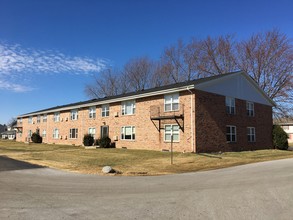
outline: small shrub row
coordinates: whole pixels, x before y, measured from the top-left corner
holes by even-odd
[[[115,148],[115,143],[110,141],[112,140],[108,137],[104,137],[99,139],[94,140],[94,139],[90,134],[86,134],[85,136],[84,134],[83,142],[84,146],[91,146],[95,145],[100,147],[101,148]]]

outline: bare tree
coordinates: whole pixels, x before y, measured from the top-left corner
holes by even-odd
[[[155,62],[146,57],[137,58],[133,59],[126,63],[122,72],[114,72],[110,70],[105,71],[95,79],[94,85],[87,85],[86,92],[90,97],[100,97],[142,90],[152,87],[156,87],[178,82],[187,81],[198,78],[232,72],[240,69],[248,73],[258,84],[277,104],[276,113],[284,115],[292,115],[293,91],[293,54],[292,44],[286,35],[281,33],[277,29],[263,33],[259,33],[252,36],[247,40],[238,41],[231,35],[220,36],[215,38],[208,37],[203,40],[198,40],[194,38],[186,44],[181,39],[175,44],[165,49],[159,61]]]
[[[177,44],[171,46],[165,49],[165,50],[161,59],[162,64],[163,64],[161,69],[166,77],[171,79],[170,80],[174,83],[181,82],[189,79],[186,77],[188,74],[188,68],[186,67],[186,63],[184,57],[185,50],[185,46],[182,40],[178,40]]]
[[[107,69],[103,71],[98,75],[95,75],[93,84],[87,84],[85,88],[85,92],[89,97],[94,98],[101,98],[107,96],[112,96],[117,95],[123,93],[124,90],[119,86],[121,75],[120,77],[119,72],[115,72],[114,73],[112,69]]]
[[[170,68],[164,64],[163,64],[159,61],[154,63],[153,72],[151,79],[151,87],[158,87],[170,84],[172,80],[165,74],[169,72],[170,71],[165,69],[168,68]]]
[[[290,114],[293,115],[293,91],[293,49],[287,36],[277,30],[273,30],[263,33],[254,34],[249,40],[240,42],[237,47],[238,51],[238,64],[240,68],[248,73],[268,95],[272,99],[277,103],[277,107],[274,112],[282,116]]]
[[[9,127],[13,127],[13,126],[17,125],[17,119],[13,117],[7,122],[7,124]]]
[[[125,64],[123,72],[124,77],[128,80],[130,88],[130,90],[134,91],[138,91],[146,89],[150,87],[151,87],[151,77],[153,73],[153,62],[147,57],[141,57],[139,58],[131,59]]]
[[[225,35],[227,36],[222,36],[214,38],[208,37],[204,40],[200,42],[201,47],[197,48],[201,51],[198,54],[199,65],[197,67],[198,74],[202,76],[208,76],[222,74],[234,71],[237,69],[236,54],[236,45],[234,39],[234,37],[230,35]]]

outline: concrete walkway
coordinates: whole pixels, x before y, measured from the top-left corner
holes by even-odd
[[[247,165],[211,171],[174,175],[151,177],[117,177],[74,174],[36,166],[9,159],[0,156],[0,219],[86,219],[226,219],[292,219],[293,213],[293,159],[288,159]]]

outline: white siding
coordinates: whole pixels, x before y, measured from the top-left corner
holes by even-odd
[[[246,77],[241,74],[235,74],[215,80],[208,81],[208,82],[197,85],[195,85],[195,88],[204,91],[232,97],[239,99],[250,101],[258,103],[267,105],[272,106],[272,104]]]

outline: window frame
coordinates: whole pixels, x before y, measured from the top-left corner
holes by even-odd
[[[33,116],[29,116],[28,119],[28,124],[33,124]]]
[[[60,136],[59,132],[59,129],[58,128],[54,128],[53,131],[53,139],[59,139],[59,134]]]
[[[180,142],[180,126],[177,124],[166,124],[164,127],[164,142],[171,142],[172,139],[171,138],[173,135],[173,142]],[[174,140],[174,134],[177,134],[178,136],[178,140]],[[166,131],[166,127],[169,127],[167,126],[171,126],[171,130],[170,131]],[[170,138],[170,140],[166,139],[166,135],[171,135]],[[173,129],[175,126],[178,127],[178,130],[173,131],[175,130]]]
[[[256,116],[255,115],[254,106],[254,102],[248,101],[246,101],[246,108],[247,116],[252,117]]]
[[[37,115],[37,123],[40,123],[41,121],[41,115]]]
[[[121,115],[134,115],[136,110],[136,101],[134,100],[127,100],[129,101],[125,101],[121,102]],[[127,111],[127,107],[130,107],[131,108],[131,112],[129,114]],[[129,104],[131,105],[126,105]]]
[[[180,109],[180,96],[178,92],[176,93],[168,94],[164,95],[164,112],[168,112],[179,111]],[[169,105],[170,105],[170,110],[166,110],[166,106]],[[167,97],[171,97],[170,102],[167,100]],[[177,103],[177,109],[174,108],[174,104],[175,106]],[[174,98],[174,96],[177,96],[177,98]]]
[[[72,121],[78,120],[78,109],[73,109],[71,110],[70,111],[70,120],[74,120]]]
[[[69,139],[77,139],[78,137],[78,128],[71,128],[69,134]]]
[[[237,141],[237,127],[233,125],[226,125],[226,141],[229,143],[236,143]],[[227,128],[229,128],[229,132],[227,132]],[[233,132],[233,127],[235,132],[234,134]],[[235,140],[233,140],[233,135],[235,138]],[[228,138],[228,134],[229,136],[229,141]]]
[[[47,114],[43,114],[43,122],[47,122]]]
[[[94,119],[96,118],[96,106],[93,106],[89,107],[89,118]]]
[[[54,112],[53,119],[54,122],[59,122],[60,120],[60,112]]]
[[[42,132],[42,137],[45,138],[46,136],[46,130],[44,128]]]
[[[120,130],[121,134],[120,135],[120,139],[122,140],[131,141],[135,141],[136,139],[136,130],[135,126],[128,125],[130,126],[122,126]],[[126,136],[126,128],[130,128],[131,129],[130,140],[129,138],[125,138]]]
[[[247,138],[248,142],[252,143],[256,142],[256,131],[255,127],[247,127]]]
[[[231,115],[236,115],[236,102],[235,98],[227,96],[225,98],[226,114],[227,113]]]
[[[109,104],[103,104],[101,107],[101,117],[109,117],[110,109],[110,108]]]
[[[95,140],[96,132],[96,128],[94,127],[89,127],[88,130],[88,134],[91,135]],[[91,130],[94,130],[94,133],[91,132]]]

